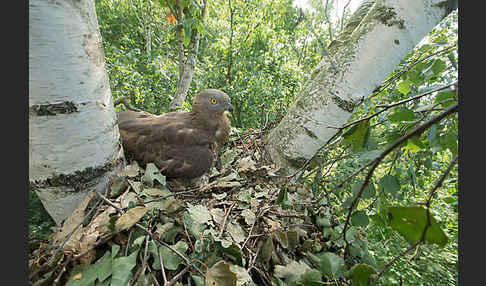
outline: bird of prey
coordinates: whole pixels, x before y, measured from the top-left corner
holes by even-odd
[[[230,130],[230,124],[225,112],[226,110],[233,111],[229,96],[222,91],[215,89],[205,89],[194,96],[191,111],[175,111],[159,115],[155,115],[145,112],[138,112],[129,110],[118,112],[118,124],[125,154],[133,158],[143,165],[153,162],[167,178],[184,179],[189,180],[200,177],[209,171],[213,165],[214,159],[227,140]]]

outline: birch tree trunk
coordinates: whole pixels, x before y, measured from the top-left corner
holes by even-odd
[[[182,106],[185,99],[191,83],[196,65],[199,46],[201,35],[197,30],[198,29],[193,29],[188,49],[187,55],[188,56],[184,57],[183,52],[183,40],[180,31],[183,27],[179,26],[178,34],[179,50],[179,80],[178,80],[176,93],[170,104],[169,108],[172,112],[176,110]],[[206,0],[203,1],[202,14],[201,21],[204,21],[206,12],[207,6]],[[182,16],[178,15],[178,18],[182,19]],[[180,5],[177,10],[180,11]],[[183,21],[179,20],[179,24]]]
[[[58,225],[68,216],[90,190],[104,191],[108,185],[111,176],[123,163],[123,152],[120,141],[108,78],[106,73],[103,49],[93,0],[68,1],[64,0],[29,0],[29,181],[34,188],[47,211]]]
[[[337,131],[334,127],[342,126],[348,119],[359,101],[370,94],[400,62],[427,34],[436,25],[451,11],[450,3],[455,1],[421,0],[379,0],[377,1],[363,1],[351,18],[343,31],[328,47],[329,56],[322,59],[300,91],[286,115],[275,129],[270,132],[266,139],[266,150],[271,160],[281,168],[282,174],[291,174],[316,154]]]

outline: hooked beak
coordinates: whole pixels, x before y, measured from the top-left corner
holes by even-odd
[[[229,110],[232,114],[234,111],[234,110],[233,106],[229,103],[228,102],[227,110]]]

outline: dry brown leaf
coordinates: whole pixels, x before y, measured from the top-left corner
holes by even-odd
[[[144,206],[138,206],[131,209],[130,209],[117,220],[115,224],[115,231],[121,231],[129,228],[136,224],[146,213],[148,210],[148,208]]]
[[[205,186],[198,191],[203,192],[209,190],[213,188],[222,188],[237,187],[241,186],[241,183],[236,181],[232,181],[228,182],[222,181],[224,182],[217,181]]]
[[[270,219],[269,218],[264,216],[263,219],[265,222],[269,227],[269,231],[271,232],[275,231],[282,228],[279,222],[278,221],[274,221]]]
[[[238,171],[241,172],[252,172],[256,170],[256,163],[251,159],[251,155],[248,156],[238,161]]]
[[[120,197],[120,205],[122,209],[128,208],[130,202],[138,203],[137,202],[137,195],[133,192],[130,191],[125,193],[121,196]]]
[[[143,190],[143,186],[141,182],[137,181],[134,181],[129,179],[128,182],[134,191],[138,194]]]
[[[221,225],[224,219],[224,212],[222,209],[216,208],[212,208],[209,210],[210,212],[214,222],[218,225]]]
[[[120,173],[121,176],[124,176],[132,178],[137,176],[140,170],[138,163],[135,161],[134,160],[131,164],[126,166]]]
[[[90,192],[76,208],[73,212],[64,222],[61,229],[53,236],[53,243],[56,244],[63,242],[69,233],[83,221],[85,214],[84,210],[85,210],[89,203],[95,195],[95,192]],[[77,230],[73,234],[69,240],[65,245],[65,249],[70,249],[77,248],[75,242],[78,241],[82,234],[82,226],[79,226]]]

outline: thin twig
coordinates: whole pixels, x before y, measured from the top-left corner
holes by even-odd
[[[188,265],[180,272],[175,276],[168,282],[164,280],[164,285],[166,286],[170,286],[177,282],[186,272],[188,272],[191,266],[192,265]]]
[[[147,234],[150,235],[151,239],[162,245],[166,247],[180,257],[187,263],[185,264],[189,264],[190,262],[186,257],[172,247],[166,243],[158,239],[147,229],[143,226],[136,222],[135,226],[143,231]],[[97,193],[103,200],[113,207],[119,212],[124,215],[124,211],[120,208],[114,204],[101,194]],[[192,265],[199,273],[205,277],[204,273],[197,267],[193,265]]]
[[[133,228],[132,228],[129,233],[127,244],[125,249],[124,256],[128,256],[129,247],[131,238],[133,232]]]
[[[165,242],[158,239],[148,230],[144,227],[138,223],[136,223],[135,226],[151,236],[152,240],[153,240],[162,245],[166,247],[185,261],[186,265],[190,265],[190,260],[187,258],[182,254],[166,243]],[[191,265],[196,271],[198,271],[205,279],[205,274],[197,267],[195,265]]]
[[[457,162],[458,158],[457,155],[451,162],[448,167],[441,175],[439,179],[437,180],[429,194],[428,200],[426,202],[427,210],[426,208],[427,216],[427,221],[423,231],[420,239],[400,254],[394,258],[381,269],[377,276],[376,281],[378,281],[382,274],[390,268],[393,263],[394,263],[401,257],[413,249],[418,247],[421,243],[425,241],[426,233],[431,224],[430,219],[430,208],[433,195],[441,185],[454,166]]]
[[[223,234],[225,227],[227,219],[230,214],[231,211],[236,204],[238,202],[234,202],[230,207],[227,212],[223,220],[220,231],[219,236],[220,237],[224,236],[223,235]]]
[[[167,279],[164,266],[163,259],[160,250],[161,245],[157,246],[158,255],[159,257],[159,261],[161,268],[162,275],[163,279],[163,285],[167,285]]]
[[[437,189],[441,187],[443,182],[458,160],[458,156],[456,156],[451,162],[448,167],[442,174],[440,178],[438,179],[433,188],[429,194],[428,201],[427,199],[426,206],[430,206],[434,194],[437,190]]]
[[[61,270],[57,277],[56,278],[53,282],[53,285],[58,285],[58,284],[60,281],[62,274],[66,271],[66,267],[69,262],[71,262],[72,258],[71,254],[66,260],[62,266]]]
[[[411,101],[416,100],[433,93],[450,87],[450,86],[458,84],[457,83],[457,81],[454,82],[439,88],[429,91],[413,97],[409,98],[396,102],[385,105],[377,105],[377,107],[383,108],[383,109],[365,117],[356,120],[350,123],[344,125],[340,127],[329,127],[332,128],[341,129],[341,130],[358,123],[364,121],[365,121],[377,116],[387,110],[395,106],[403,104]]]
[[[454,104],[447,109],[442,113],[434,117],[427,121],[423,124],[414,128],[406,134],[399,138],[396,142],[392,144],[387,148],[377,157],[373,160],[366,164],[350,175],[343,180],[330,191],[331,192],[343,186],[347,181],[363,171],[363,170],[377,162],[379,162],[390,152],[410,138],[416,135],[420,134],[434,124],[451,114],[457,112],[458,104]],[[315,201],[319,201],[322,197],[322,193],[319,198]]]
[[[254,222],[253,223],[250,229],[249,233],[247,237],[243,243],[241,247],[242,250],[250,238],[253,231],[255,225],[259,218],[261,217],[268,211],[273,207],[271,205],[270,207],[262,208],[258,214],[257,215]]]

